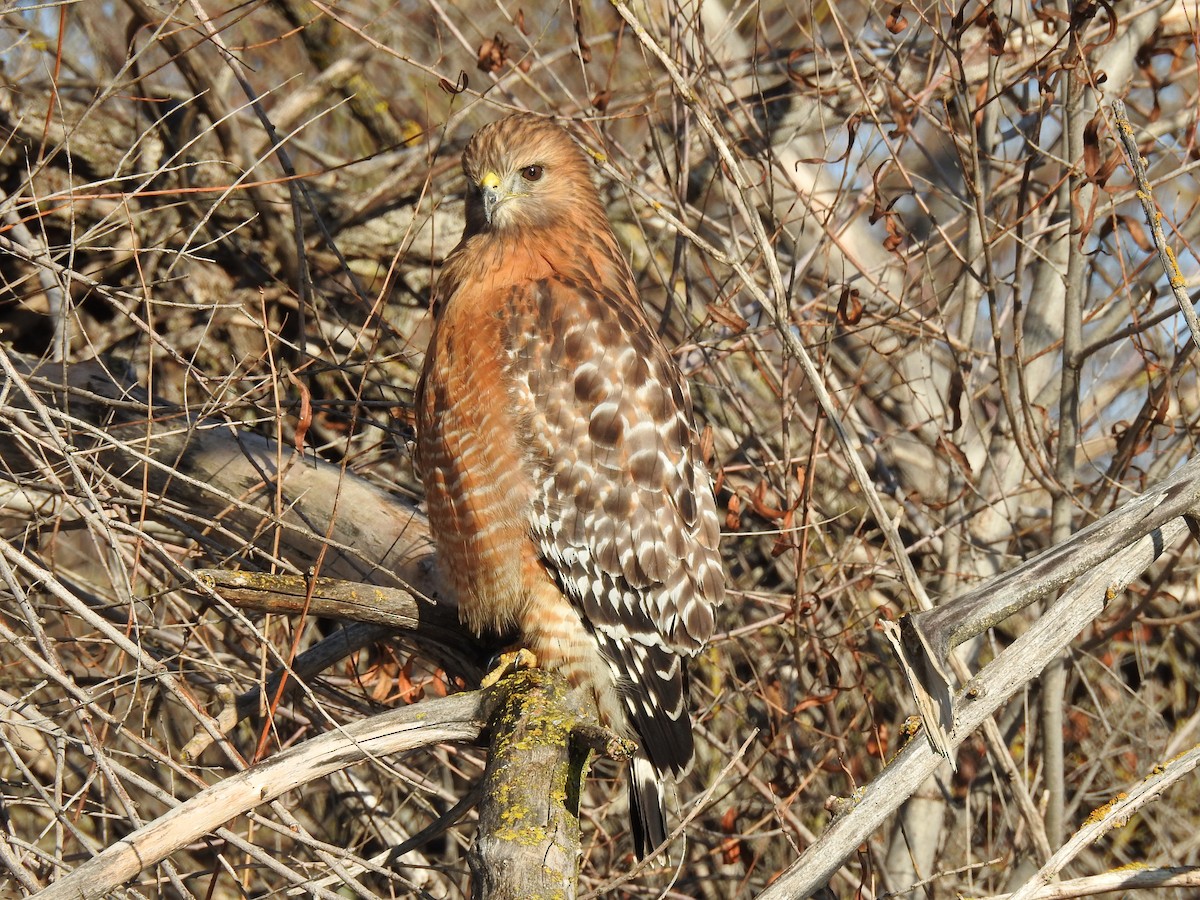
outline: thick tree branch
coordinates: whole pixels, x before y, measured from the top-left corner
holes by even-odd
[[[901,619],[902,661],[910,675],[910,684],[923,711],[932,710],[925,716],[928,729],[941,727],[948,731],[954,726],[950,682],[944,668],[950,650],[1038,600],[1044,599],[1133,547],[1139,541],[1168,524],[1196,514],[1200,506],[1200,458],[1190,460],[1164,482],[1025,563],[936,608],[907,615]]]
[[[498,684],[504,695],[493,713],[488,766],[483,778],[478,830],[468,858],[474,877],[472,897],[476,900],[521,900],[532,897],[575,898],[580,857],[579,799],[591,752],[622,753],[620,743],[613,735],[598,728],[594,704],[559,677],[543,670],[531,669],[516,673]]]

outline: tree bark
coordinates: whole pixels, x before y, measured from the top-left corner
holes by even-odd
[[[532,898],[560,898],[570,900],[576,896],[580,856],[579,797],[593,749],[611,753],[613,737],[598,728],[594,706],[557,675],[540,669],[527,669],[509,677],[499,684],[505,692],[493,715],[488,765],[483,780],[477,833],[468,858],[474,876],[472,896],[475,900],[528,900]]]

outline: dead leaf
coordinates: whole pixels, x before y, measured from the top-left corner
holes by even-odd
[[[491,38],[484,40],[477,53],[477,66],[482,72],[493,73],[501,69],[507,60],[510,47],[509,43],[503,39],[501,35],[497,33]]]

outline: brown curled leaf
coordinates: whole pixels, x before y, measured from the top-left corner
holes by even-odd
[[[856,325],[861,321],[864,309],[859,290],[844,285],[838,301],[837,313],[839,320],[846,325]]]
[[[468,77],[465,71],[460,70],[457,81],[454,84],[445,78],[439,78],[439,88],[448,94],[455,95],[463,93],[467,89],[468,83]]]

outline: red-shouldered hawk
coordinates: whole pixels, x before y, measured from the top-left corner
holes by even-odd
[[[462,620],[476,633],[517,631],[540,664],[593,691],[603,720],[639,744],[631,765],[630,801],[635,848],[642,857],[667,838],[662,798],[663,776],[684,772],[694,754],[691,724],[686,708],[685,659],[698,653],[713,631],[713,608],[723,600],[724,576],[718,550],[719,524],[709,475],[702,463],[687,384],[641,308],[631,272],[591,180],[587,157],[562,128],[532,115],[516,115],[483,127],[471,138],[462,157],[469,190],[465,236],[446,262],[437,289],[439,310],[417,394],[417,462],[425,483],[431,529],[444,574],[457,595]]]

